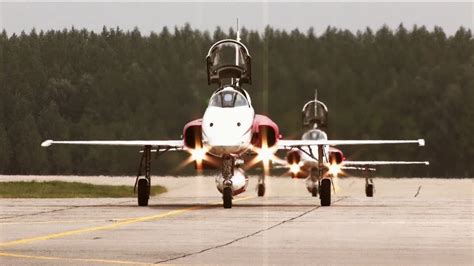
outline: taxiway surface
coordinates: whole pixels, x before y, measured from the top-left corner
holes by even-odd
[[[252,179],[246,193],[235,197],[233,209],[222,209],[220,196],[211,177],[176,178],[172,177],[155,177],[152,183],[165,185],[170,192],[151,198],[149,207],[137,207],[135,198],[105,199],[0,199],[0,265],[34,265],[45,264],[62,265],[159,264],[278,264],[282,265],[303,264],[397,265],[408,264],[473,265],[473,213],[473,179],[375,179],[376,193],[374,198],[364,197],[364,179],[349,178],[337,181],[337,190],[331,207],[319,207],[319,199],[311,197],[305,189],[304,181],[286,178],[269,178],[267,185],[267,195],[262,198],[256,197],[256,179]],[[64,180],[116,184],[133,184],[133,178],[95,177],[34,177],[0,176],[0,181],[17,180]]]

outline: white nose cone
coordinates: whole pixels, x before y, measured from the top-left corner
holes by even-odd
[[[239,153],[246,149],[250,145],[254,113],[252,108],[247,106],[228,108],[222,108],[209,106],[204,115],[202,124],[203,134],[203,143],[212,154],[219,156],[232,153]]]

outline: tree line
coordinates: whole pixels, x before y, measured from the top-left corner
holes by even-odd
[[[201,116],[215,87],[206,85],[205,56],[212,43],[223,38],[235,38],[235,33],[231,28],[226,32],[219,28],[212,32],[196,30],[186,25],[172,30],[165,27],[158,33],[143,34],[137,29],[126,31],[116,28],[104,28],[101,33],[75,28],[8,35],[4,29],[0,36],[0,174],[81,174],[127,175],[136,173],[140,156],[138,148],[57,146],[46,149],[39,147],[44,139],[77,139],[179,139],[186,122]],[[251,53],[253,84],[247,87],[257,112],[269,115],[279,126],[284,138],[299,138],[302,132],[301,109],[304,103],[312,98],[317,88],[319,98],[329,107],[329,136],[333,139],[403,139],[426,138],[427,147],[402,146],[343,147],[346,157],[355,160],[430,160],[431,167],[384,167],[380,174],[394,176],[418,176],[471,177],[474,173],[474,44],[471,31],[462,27],[449,37],[438,27],[428,31],[424,26],[407,29],[401,24],[396,30],[384,27],[356,32],[329,27],[318,36],[311,28],[307,33],[296,30],[289,32],[268,27],[262,32],[242,30],[241,37]],[[182,171],[177,167],[188,154],[169,153],[161,157],[153,171],[159,174],[193,173],[191,167]]]

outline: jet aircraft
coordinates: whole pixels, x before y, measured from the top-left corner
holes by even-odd
[[[429,161],[351,161],[346,159],[342,150],[332,146],[327,146],[322,152],[322,157],[313,156],[317,152],[315,146],[308,146],[300,149],[294,149],[287,152],[286,159],[286,167],[289,168],[289,172],[293,178],[306,178],[306,186],[308,191],[315,197],[318,195],[318,191],[320,187],[321,178],[316,172],[322,167],[324,172],[321,176],[336,177],[339,175],[344,174],[343,170],[356,170],[363,171],[366,181],[365,190],[367,198],[374,196],[375,187],[372,178],[368,177],[370,172],[376,172],[374,166],[389,165],[429,165]],[[329,140],[327,135],[329,111],[326,105],[317,99],[317,91],[315,91],[315,98],[304,105],[302,111],[302,119],[303,127],[308,129],[302,134],[302,140]],[[323,205],[323,200],[325,191],[321,191],[320,197]]]
[[[276,151],[280,149],[288,150],[305,148],[309,154],[313,154],[313,148],[317,151],[313,158],[321,158],[329,149],[329,145],[393,144],[415,144],[424,145],[424,139],[410,140],[338,140],[316,139],[290,140],[282,139],[278,125],[267,116],[255,113],[249,93],[244,88],[244,84],[252,84],[251,57],[248,49],[240,40],[239,32],[237,29],[237,39],[225,39],[217,42],[211,46],[206,57],[208,85],[217,85],[217,89],[211,95],[208,106],[204,113],[202,118],[191,121],[183,126],[182,138],[173,140],[46,140],[41,145],[45,147],[58,144],[75,145],[96,145],[135,146],[143,148],[140,165],[135,184],[139,206],[148,206],[151,183],[151,155],[153,151],[160,154],[171,151],[186,151],[191,154],[197,168],[216,168],[219,172],[216,178],[216,187],[222,194],[224,208],[231,208],[233,197],[245,191],[248,184],[248,179],[242,167],[246,156],[257,155],[251,160],[253,164],[260,161],[267,169]],[[323,174],[324,163],[320,160],[318,166],[318,179],[322,205],[327,206],[331,205],[331,180]],[[258,195],[262,197],[265,193],[265,174],[259,180]]]

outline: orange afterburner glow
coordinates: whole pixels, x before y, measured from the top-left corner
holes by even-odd
[[[194,160],[198,162],[202,162],[203,159],[204,161],[207,151],[207,150],[203,148],[198,148],[200,149],[195,149],[190,151],[192,160]]]
[[[272,160],[274,156],[274,150],[269,148],[262,148],[257,150],[258,158],[260,161],[268,162]]]
[[[290,172],[294,174],[295,175],[297,175],[298,174],[300,170],[300,166],[299,165],[295,163],[294,165],[293,163],[290,167]]]
[[[334,177],[336,177],[342,172],[341,169],[340,165],[339,165],[335,163],[329,166],[329,171],[328,169],[329,174],[333,176]]]

